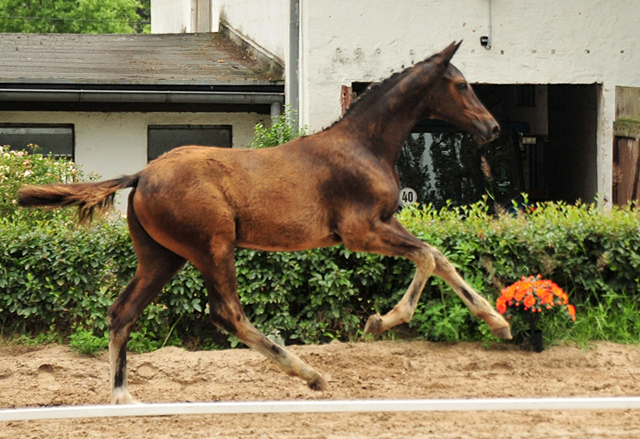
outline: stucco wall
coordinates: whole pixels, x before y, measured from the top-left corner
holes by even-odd
[[[268,123],[268,116],[251,113],[119,113],[77,112],[1,112],[0,121],[4,123],[42,123],[74,124],[75,144],[75,160],[82,168],[84,172],[95,172],[105,179],[117,177],[121,175],[136,173],[147,165],[147,125],[177,124],[232,125],[233,147],[238,148],[246,147],[253,139],[254,126],[259,122]],[[119,202],[126,199],[120,194]]]
[[[328,125],[340,114],[339,95],[340,85],[358,81],[377,81],[440,50],[452,41],[465,40],[453,61],[472,82],[501,84],[520,83],[544,84],[549,83],[640,85],[640,59],[638,29],[639,0],[583,0],[579,2],[508,0],[458,0],[454,2],[427,0],[404,1],[382,0],[367,3],[332,0],[315,1],[302,0],[302,56],[303,74],[306,84],[303,94],[303,119],[314,131]],[[479,43],[480,35],[489,35],[489,4],[491,4],[491,50],[485,50]],[[605,99],[611,97],[612,90],[606,88]],[[606,116],[611,118],[612,110],[608,109]]]
[[[151,15],[151,29],[152,33],[164,34],[169,33],[189,33],[193,32],[191,14],[192,16],[192,0],[152,0]]]
[[[289,17],[289,0],[212,0],[213,15],[228,23],[237,31],[252,41],[257,43],[268,52],[284,61],[288,51]]]
[[[453,61],[472,83],[515,84],[601,84],[598,101],[597,149],[598,191],[610,200],[612,159],[612,127],[615,116],[615,85],[640,86],[640,39],[637,29],[640,10],[640,0],[582,0],[578,2],[543,0],[534,2],[523,0],[466,0],[446,1],[434,0],[351,2],[339,0],[301,0],[301,67],[300,120],[314,132],[328,126],[340,116],[340,87],[356,81],[378,81],[440,50],[452,41],[465,40]],[[487,50],[479,44],[481,35],[491,35],[491,49]]]

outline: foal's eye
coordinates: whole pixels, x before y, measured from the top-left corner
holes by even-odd
[[[456,87],[458,91],[463,92],[468,90],[468,85],[466,82],[463,82],[456,84]]]

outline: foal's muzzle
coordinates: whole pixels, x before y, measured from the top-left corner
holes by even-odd
[[[492,141],[499,137],[500,131],[500,125],[493,119],[489,121],[477,121],[473,123],[476,129],[473,136],[476,141],[481,145]]]

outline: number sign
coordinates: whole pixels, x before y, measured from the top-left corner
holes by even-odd
[[[415,190],[411,188],[405,187],[407,188],[402,188],[400,191],[399,198],[399,202],[400,206],[403,206],[415,203],[417,202],[417,194]]]

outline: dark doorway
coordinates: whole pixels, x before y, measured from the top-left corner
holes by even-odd
[[[501,123],[502,133],[499,139],[479,148],[470,137],[454,127],[441,122],[425,121],[417,125],[408,141],[398,164],[398,170],[402,184],[416,190],[420,202],[441,206],[449,203],[453,205],[469,204],[487,196],[506,207],[522,201],[521,193],[526,193],[530,202],[552,200],[573,203],[579,200],[590,202],[595,200],[597,193],[597,116],[599,85],[531,84],[505,85],[482,84],[473,86],[479,98]]]
[[[598,87],[595,83],[590,85],[548,85],[549,142],[546,162],[546,176],[548,180],[549,196],[550,200],[561,200],[571,203],[580,200],[587,202],[591,202],[595,200],[597,193],[597,145],[596,138],[598,122],[597,113],[597,103]]]

